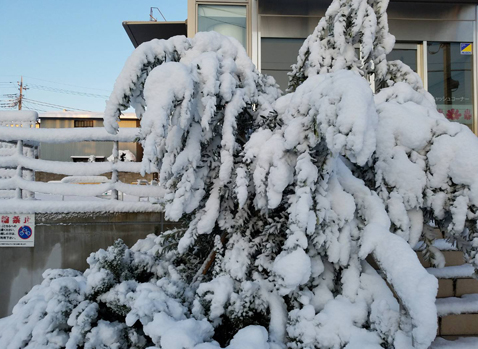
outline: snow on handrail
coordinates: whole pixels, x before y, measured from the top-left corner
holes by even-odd
[[[149,185],[145,186],[122,183],[118,178],[118,172],[141,173],[142,164],[137,162],[123,162],[119,161],[117,149],[119,142],[135,142],[139,135],[140,128],[123,128],[115,135],[107,133],[104,128],[39,129],[34,128],[0,127],[0,142],[16,143],[16,148],[12,147],[0,154],[0,167],[5,178],[0,180],[0,192],[9,194],[0,201],[0,212],[37,212],[154,212],[162,210],[162,205],[139,201],[140,197],[152,198],[160,198],[164,196],[164,189],[159,186]],[[114,162],[78,163],[37,159],[31,156],[25,156],[23,149],[23,144],[54,143],[58,144],[84,141],[92,141],[99,142],[106,141],[113,142]],[[46,183],[24,178],[24,174],[32,171],[38,171],[70,176],[85,176],[85,178],[102,175],[106,173],[112,173],[112,179],[103,183]],[[59,202],[40,200],[29,200],[29,193],[38,193],[64,196],[91,197],[105,197],[105,193],[111,192],[111,198],[102,200],[94,199],[85,201]],[[119,200],[118,192],[139,197],[137,202],[123,202]],[[7,170],[10,176],[5,176]]]
[[[57,161],[34,159],[19,155],[11,155],[13,156],[0,157],[0,168],[15,168],[19,165],[26,169],[37,171],[59,174],[66,175],[74,175],[95,176],[111,172],[115,170],[122,172],[141,173],[141,163],[135,162],[119,162],[115,163],[111,162],[78,163]]]
[[[0,140],[9,142],[21,140],[24,141],[50,143],[66,143],[86,141],[107,141],[134,142],[138,137],[140,128],[121,128],[117,134],[110,134],[102,127],[71,128],[55,129],[20,128],[10,127],[0,127]]]
[[[112,213],[131,212],[162,212],[162,206],[148,202],[127,202],[115,200],[83,201],[48,201],[26,200],[12,199],[10,200],[0,200],[0,211],[3,213],[63,213],[71,212],[80,213],[90,213],[94,212],[101,213],[108,212]]]
[[[0,180],[0,189],[10,189],[18,187],[22,189],[41,193],[50,194],[74,196],[90,196],[92,197],[102,195],[103,193],[114,189],[119,190],[127,194],[138,196],[161,197],[164,193],[164,189],[158,186],[143,186],[118,182],[115,183],[111,182],[99,184],[48,183],[28,181],[18,177],[14,177],[9,179]]]

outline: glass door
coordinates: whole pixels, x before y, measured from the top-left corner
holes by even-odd
[[[474,124],[473,69],[473,56],[472,43],[446,42],[431,42],[409,43],[400,42],[395,44],[394,48],[387,57],[387,61],[400,60],[406,64],[422,78],[425,88],[435,99],[438,111],[451,121],[462,123],[473,130]]]
[[[395,44],[393,49],[387,56],[387,61],[394,61],[399,60],[409,66],[412,70],[418,74],[423,81],[425,81],[424,67],[423,56],[423,43],[403,42],[399,42]]]
[[[437,105],[437,109],[447,117],[451,121],[462,123],[469,127],[473,130],[474,115],[473,114],[473,58],[472,54],[471,43],[443,42],[427,42],[427,48],[428,90],[434,97]]]

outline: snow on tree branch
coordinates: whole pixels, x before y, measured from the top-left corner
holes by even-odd
[[[161,196],[158,200],[168,219],[182,222],[183,227],[144,238],[128,249],[121,241],[88,257],[89,269],[83,273],[67,270],[45,272],[44,281],[20,301],[10,317],[0,320],[0,347],[94,348],[98,347],[192,349],[377,348],[428,349],[437,332],[436,304],[437,280],[423,269],[412,247],[423,239],[426,253],[433,255],[432,239],[422,227],[435,223],[477,267],[478,162],[472,154],[478,151],[478,140],[467,127],[448,121],[438,113],[432,97],[425,91],[418,75],[400,61],[386,62],[395,40],[388,30],[385,0],[334,0],[313,34],[304,42],[290,76],[290,93],[283,96],[272,78],[259,74],[238,41],[213,33],[198,33],[195,38],[176,37],[168,40],[153,40],[138,47],[119,76],[105,112],[105,127],[114,134],[121,111],[133,105],[141,119],[141,141],[144,147],[143,171],[159,170]],[[368,262],[373,256],[381,271],[374,270]]]

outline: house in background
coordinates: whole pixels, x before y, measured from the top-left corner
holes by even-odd
[[[91,155],[95,156],[96,161],[105,161],[112,154],[113,142],[79,142],[75,143],[68,143],[60,145],[54,144],[40,143],[39,158],[44,160],[84,162],[88,161]],[[59,111],[61,112],[49,112],[40,114],[40,128],[52,128],[59,129],[63,128],[90,127],[103,127],[103,113]],[[122,115],[119,124],[120,128],[124,128],[139,127],[139,120],[134,113],[127,113]],[[130,150],[135,156],[137,161],[141,161],[142,157],[142,146],[138,143],[127,143],[119,142],[119,150]]]
[[[107,161],[108,157],[112,156],[113,142],[89,142],[73,142],[60,144],[48,143],[40,143],[38,157],[43,160],[71,162],[85,162],[93,160],[97,162]],[[47,112],[39,115],[41,129],[57,129],[60,133],[62,128],[74,128],[103,127],[103,113],[59,111],[60,112]],[[139,142],[132,143],[119,142],[118,146],[120,151],[125,150],[130,151],[135,157],[137,162],[142,161],[143,149]],[[141,122],[134,113],[126,113],[121,116],[119,123],[120,128],[138,128]],[[147,174],[143,177],[136,173],[119,172],[119,180],[125,183],[133,183],[143,179],[149,181],[155,177],[151,174]],[[34,180],[43,182],[56,181],[63,179],[65,175],[36,171]],[[103,174],[110,179],[112,173]]]
[[[35,128],[39,128],[39,117],[37,111],[23,110],[19,111],[15,110],[0,110],[0,126],[5,127],[12,127]]]

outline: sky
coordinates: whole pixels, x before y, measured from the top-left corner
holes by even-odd
[[[150,7],[158,7],[168,21],[184,21],[187,17],[187,0],[10,0],[0,0],[0,110],[5,110],[2,105],[9,97],[4,95],[18,93],[17,81],[23,76],[23,82],[29,89],[25,91],[24,109],[30,108],[39,112],[61,110],[58,106],[103,113],[106,100],[126,60],[134,49],[132,44],[122,25],[122,21],[149,21]],[[153,14],[158,20],[162,18],[155,9]]]

